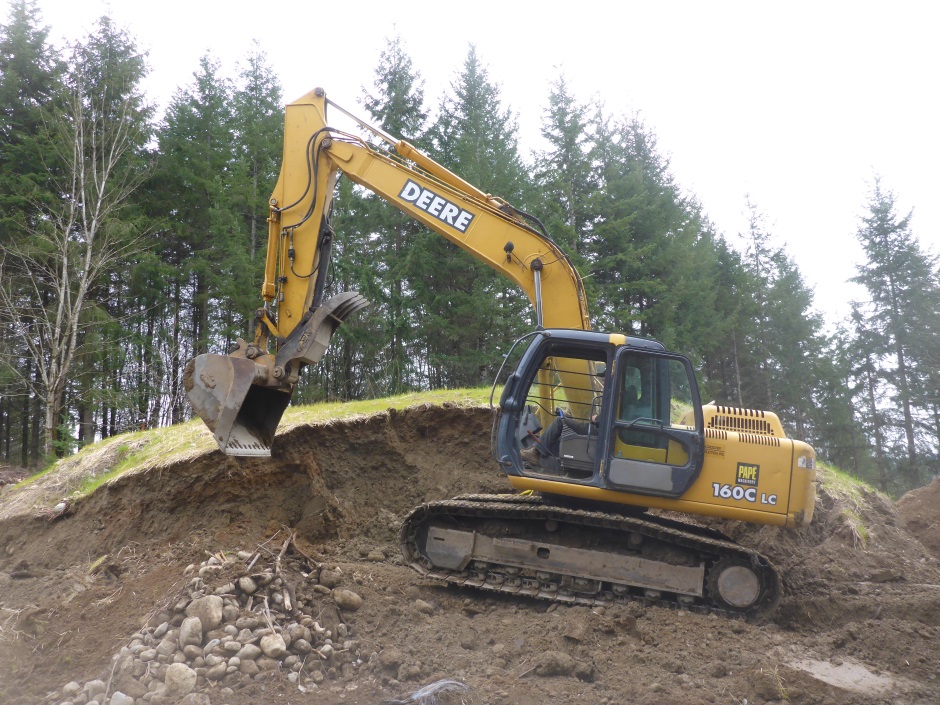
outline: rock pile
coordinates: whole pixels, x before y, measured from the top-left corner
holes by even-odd
[[[185,569],[191,580],[176,602],[152,617],[147,627],[134,634],[127,645],[116,655],[111,672],[86,683],[69,682],[60,692],[50,694],[49,701],[66,705],[159,705],[178,702],[184,705],[209,705],[208,691],[223,698],[254,680],[285,679],[303,692],[317,688],[326,679],[350,678],[364,665],[357,642],[341,615],[361,608],[362,598],[351,590],[338,587],[344,577],[338,569],[330,569],[311,560],[295,570],[282,572],[281,563],[292,537],[271,564],[258,568],[259,553],[219,554]]]

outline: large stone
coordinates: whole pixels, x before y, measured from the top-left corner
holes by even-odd
[[[555,651],[545,651],[541,655],[535,669],[535,673],[540,676],[546,677],[559,676],[570,676],[574,674],[577,665],[574,659],[569,655],[563,652]]]
[[[235,655],[242,660],[254,660],[261,656],[262,651],[259,647],[252,644],[247,644],[239,650],[239,652]]]
[[[226,604],[223,608],[223,621],[227,623],[234,622],[238,619],[240,612],[238,607],[234,605],[230,604]]]
[[[302,654],[307,654],[312,652],[313,648],[311,644],[306,640],[301,638],[292,642],[291,649],[297,653]]]
[[[103,680],[91,680],[86,683],[82,689],[89,699],[90,699],[99,694],[106,693],[107,687]]]
[[[169,621],[164,621],[156,628],[153,633],[153,637],[157,639],[161,639],[169,630]]]
[[[167,636],[160,642],[156,648],[157,656],[170,657],[178,651],[178,645],[176,639]]]
[[[244,576],[239,578],[237,583],[240,590],[244,593],[250,595],[254,594],[259,589],[257,584],[250,576]]]
[[[566,653],[557,651],[545,651],[539,658],[535,670],[536,675],[545,677],[560,676],[575,676],[580,680],[589,682],[594,679],[594,668],[592,664],[579,662]]]
[[[148,692],[146,686],[145,686],[134,678],[126,677],[117,682],[117,689],[123,693],[133,698],[140,698]]]
[[[208,695],[201,693],[190,693],[179,701],[178,705],[210,705],[211,701]]]
[[[342,574],[339,572],[323,568],[320,573],[319,578],[320,584],[330,589],[337,587],[342,581]]]
[[[254,660],[243,660],[239,666],[239,672],[252,677],[260,673],[260,668]]]
[[[255,629],[260,625],[260,621],[256,618],[252,617],[239,617],[236,621],[234,626],[239,630],[244,629]]]
[[[226,674],[227,668],[227,663],[223,661],[209,668],[206,673],[206,678],[211,681],[221,680]]]
[[[382,650],[379,655],[379,662],[384,669],[395,670],[403,663],[405,656],[402,651],[394,647],[389,647]]]
[[[261,651],[269,658],[278,659],[282,658],[287,655],[287,649],[286,644],[282,636],[278,634],[269,634],[262,637],[260,644]]]
[[[333,589],[333,595],[334,601],[340,609],[351,611],[356,611],[363,605],[363,598],[356,593],[345,589]]]
[[[184,663],[175,663],[167,666],[164,682],[170,694],[181,696],[187,695],[193,691],[196,685],[197,680],[197,676],[196,672]]]
[[[208,631],[215,629],[222,623],[223,615],[223,601],[221,597],[217,595],[209,595],[195,600],[186,607],[185,614],[189,617],[199,617],[203,630]]]
[[[584,643],[590,641],[593,635],[593,630],[586,616],[579,614],[568,621],[562,633],[564,638],[577,643]]]
[[[110,696],[109,705],[135,705],[135,699],[132,697],[120,691],[116,691]]]
[[[277,669],[279,665],[279,661],[275,659],[266,657],[260,657],[256,662],[262,671],[267,671]]]

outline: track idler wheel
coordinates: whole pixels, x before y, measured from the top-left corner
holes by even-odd
[[[711,597],[718,605],[735,611],[746,612],[757,604],[763,596],[764,588],[760,573],[753,567],[743,562],[727,558],[723,558],[716,563],[709,572],[708,583]]]

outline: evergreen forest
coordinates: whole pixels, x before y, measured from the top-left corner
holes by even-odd
[[[284,95],[261,46],[253,46],[233,73],[206,54],[160,115],[141,88],[150,68],[133,37],[105,14],[78,43],[54,48],[33,0],[12,0],[0,41],[0,459],[32,469],[105,436],[183,422],[192,416],[181,381],[186,361],[203,352],[225,352],[239,336],[251,339],[267,242],[267,201],[280,164]],[[518,125],[483,57],[470,45],[444,96],[425,95],[421,76],[398,37],[377,48],[377,67],[365,80],[358,112],[390,135],[403,137],[469,182],[538,217],[583,274],[594,328],[650,337],[693,358],[705,401],[776,411],[790,435],[812,443],[819,457],[896,496],[940,475],[940,270],[937,255],[920,244],[909,212],[899,212],[896,193],[874,176],[856,232],[866,258],[854,277],[867,294],[833,332],[828,331],[799,269],[752,201],[742,204],[750,216],[746,233],[723,234],[710,222],[703,204],[676,182],[652,128],[634,115],[609,115],[597,101],[581,102],[561,74],[547,90],[540,115],[544,149],[529,154],[520,147]],[[508,281],[365,190],[341,179],[333,208],[334,250],[329,293],[359,290],[372,304],[340,329],[321,365],[307,370],[293,402],[380,397],[427,389],[489,386],[514,340],[534,326],[528,302]]]

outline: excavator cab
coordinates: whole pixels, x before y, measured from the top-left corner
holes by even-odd
[[[587,485],[611,491],[668,497],[679,497],[692,485],[703,465],[704,434],[701,403],[690,361],[683,356],[670,353],[654,341],[582,331],[549,330],[536,337],[504,389],[499,420],[497,454],[506,473]]]

